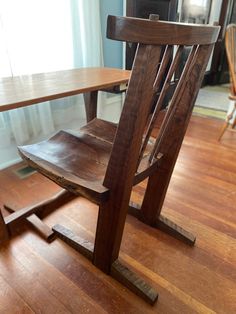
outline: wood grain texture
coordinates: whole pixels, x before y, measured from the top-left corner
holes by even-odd
[[[89,92],[96,91],[100,89],[112,87],[120,84],[125,83],[129,80],[130,72],[118,69],[100,68],[85,68],[81,69],[76,69],[38,74],[18,76],[19,77],[0,78],[0,111],[4,111],[22,107],[46,101]]]
[[[86,240],[81,238],[73,233],[71,230],[64,227],[58,224],[52,227],[53,230],[59,238],[66,242],[68,244],[76,250],[82,254],[90,260],[92,260],[93,256],[94,245],[90,242]]]
[[[111,276],[126,286],[132,291],[136,294],[140,296],[145,300],[152,305],[157,301],[158,295],[156,291],[148,284],[142,279],[125,266],[119,261],[117,259],[112,265],[111,272]]]
[[[194,46],[192,50],[195,55],[190,54],[188,59],[190,59],[190,64],[186,63],[181,79],[173,96],[173,107],[168,110],[160,131],[161,134],[160,139],[156,144],[156,148],[157,152],[162,152],[164,155],[162,162],[156,173],[150,176],[148,183],[141,210],[143,216],[148,223],[151,224],[155,223],[156,219],[160,214],[164,200],[175,164],[188,124],[203,76],[204,76],[206,65],[212,49],[211,45],[198,47],[194,53]]]
[[[210,27],[205,25],[201,25],[193,24],[196,26],[193,31],[192,25],[171,22],[159,21],[151,21],[143,19],[112,16],[108,16],[108,20],[107,37],[112,39],[114,38],[117,40],[147,44],[166,45],[176,45],[181,44],[185,41],[185,45],[190,45],[199,44],[201,45],[214,43],[217,40],[220,29],[220,27]],[[204,33],[204,36],[201,35]]]
[[[29,225],[31,225],[46,241],[50,242],[54,240],[55,238],[54,232],[53,232],[51,228],[49,228],[36,214],[32,214],[25,218]],[[14,207],[7,205],[4,204],[4,210],[5,208],[8,212],[12,213],[17,211]],[[36,210],[34,206],[34,212],[35,212],[41,207],[37,206],[35,207],[37,208]],[[27,209],[29,213],[30,211],[30,207],[28,207]],[[17,222],[17,217],[16,219],[13,223]],[[8,227],[10,227],[9,224],[8,222]],[[23,216],[21,217],[24,217],[24,213]]]
[[[36,144],[26,146],[18,147],[19,153],[28,163],[30,165],[64,188],[77,195],[82,194],[97,203],[108,198],[108,189],[103,186],[103,182],[106,170],[106,166],[109,158],[112,146],[111,144],[88,134],[81,132],[67,131],[61,131],[49,140]]]
[[[87,122],[91,121],[92,120],[97,117],[97,105],[98,91],[94,91],[92,92],[88,92],[83,94],[85,106]]]
[[[222,121],[194,116],[191,121],[178,158],[164,204],[163,213],[170,219],[197,234],[197,241],[195,247],[191,248],[157,230],[153,229],[130,216],[127,217],[119,258],[154,287],[159,293],[158,302],[152,307],[111,278],[101,272],[82,256],[58,239],[49,245],[29,229],[22,226],[15,232],[10,244],[0,248],[0,294],[1,298],[0,313],[26,313],[39,312],[48,313],[58,311],[74,313],[142,313],[178,314],[207,313],[234,314],[236,310],[235,300],[236,296],[236,258],[235,254],[236,238],[235,200],[236,180],[236,163],[234,158],[236,151],[236,134],[227,130],[221,143],[217,142],[216,135],[221,126]],[[18,208],[40,201],[56,193],[58,186],[37,173],[22,180],[13,173],[16,166],[0,172],[0,204],[9,203],[14,199]],[[43,220],[51,227],[56,223],[64,224],[82,237],[93,242],[96,228],[97,206],[80,197],[48,214]],[[134,188],[132,199],[140,204],[146,186],[142,183]],[[50,307],[50,301],[54,307]]]
[[[94,264],[108,273],[111,265],[118,257],[120,245],[122,237],[124,225],[127,213],[130,195],[132,189],[135,172],[137,167],[137,163],[142,142],[143,132],[148,118],[153,97],[153,85],[156,75],[156,69],[161,52],[160,47],[141,45],[136,55],[123,109],[121,115],[105,176],[103,184],[110,190],[110,197],[106,203],[101,204],[99,212],[94,253]]]

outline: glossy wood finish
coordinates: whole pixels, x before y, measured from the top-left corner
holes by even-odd
[[[60,240],[48,244],[26,225],[16,226],[11,241],[0,248],[0,313],[7,313],[112,313],[131,313],[140,314],[147,313],[174,314],[207,313],[232,314],[236,312],[236,256],[235,252],[236,240],[235,194],[236,186],[236,165],[234,157],[236,153],[236,133],[226,131],[220,144],[216,139],[216,134],[222,124],[221,120],[192,116],[172,177],[163,208],[163,214],[183,227],[191,229],[197,236],[196,246],[190,247],[143,223],[131,216],[127,216],[119,259],[130,268],[148,281],[159,293],[158,302],[152,307],[113,279],[100,271],[86,259]],[[39,203],[58,192],[58,186],[36,172],[24,180],[17,177],[14,171],[19,165],[0,171],[0,207],[14,199],[16,208],[26,207],[34,203]],[[79,196],[56,210],[45,211],[42,220],[51,227],[57,223],[65,225],[75,233],[91,242],[94,242],[94,233],[96,228],[97,206]],[[132,201],[140,204],[145,190],[145,182],[133,188]],[[8,214],[3,210],[4,217]]]
[[[19,147],[19,151],[22,157],[27,160],[27,163],[55,182],[62,187],[77,195],[82,195],[89,198],[92,201],[98,204],[108,199],[109,194],[109,190],[103,186],[103,182],[106,170],[106,165],[109,158],[112,147],[111,143],[106,142],[82,132],[72,132],[60,131],[48,141],[44,141],[40,143],[21,147]]]
[[[225,131],[230,124],[230,122],[233,118],[232,124],[232,128],[233,130],[236,126],[236,118],[235,114],[236,110],[236,51],[236,24],[231,24],[227,26],[227,27],[225,35],[225,44],[230,75],[230,92],[229,99],[234,101],[234,105],[231,111],[227,115],[226,120],[222,128],[220,133],[219,140],[220,141]]]
[[[163,121],[164,134],[161,134],[160,141],[157,141],[157,151],[162,152],[164,155],[161,166],[158,168],[157,172],[149,177],[147,188],[144,198],[141,210],[144,221],[148,222],[150,224],[155,224],[158,217],[161,211],[165,196],[175,164],[188,124],[198,92],[202,80],[205,72],[206,65],[212,49],[210,46],[201,46],[196,52],[194,57],[195,63],[190,73],[188,67],[185,68],[182,74],[182,84],[177,84],[177,90],[179,87],[179,96],[175,92],[173,96],[176,102],[174,108],[169,107],[169,111]],[[192,92],[191,94],[189,88],[191,88]]]
[[[124,17],[108,16],[108,23],[110,27],[107,30],[107,38],[116,38],[116,40],[139,43],[147,44],[166,45],[180,45],[184,43],[186,45],[193,45],[197,43],[200,45],[215,43],[218,37],[220,27],[212,27],[204,25],[178,23],[161,21],[157,23],[155,21],[149,22],[149,20],[136,18]],[[126,29],[126,32],[123,30]],[[204,33],[204,36],[201,35]],[[193,26],[195,26],[193,30]],[[169,35],[171,32],[171,36]]]
[[[5,111],[55,99],[61,98],[78,94],[91,92],[121,84],[127,83],[130,75],[130,71],[124,71],[119,69],[103,68],[83,68],[79,69],[76,69],[54,72],[20,76],[16,77],[2,78],[0,80],[0,111]]]
[[[153,225],[147,218],[152,210],[152,220],[159,216],[172,172],[188,123],[190,116],[206,67],[211,52],[220,27],[206,27],[160,22],[153,16],[149,21],[138,19],[114,17],[108,17],[108,30],[109,38],[139,42],[119,123],[112,143],[106,140],[107,127],[102,130],[105,136],[98,137],[91,132],[85,132],[81,130],[77,132],[61,131],[48,140],[37,144],[19,147],[20,154],[30,165],[62,187],[76,195],[82,195],[94,203],[99,204],[99,208],[92,261],[94,265],[107,274],[113,275],[112,268],[118,262],[119,252],[133,185],[148,177],[148,184],[141,210],[143,220]],[[182,50],[185,45],[193,45],[187,60],[182,75],[178,81],[167,111],[158,135],[153,142],[150,137],[162,104],[181,59]],[[149,287],[143,280],[139,280],[128,271],[125,266],[117,267],[115,273],[126,286],[152,304],[157,298],[157,292]],[[179,45],[168,71],[166,67],[169,62],[173,44]],[[166,225],[168,230],[176,226],[165,219],[159,219],[159,225]],[[79,251],[87,256],[87,246],[83,252],[83,243],[88,243],[79,240],[77,244]],[[68,232],[64,232],[62,227],[54,230],[65,239]],[[181,229],[176,228],[175,232],[185,236]],[[74,243],[73,239],[69,235],[68,243]],[[156,177],[163,182],[158,185]],[[163,85],[163,74],[167,72]],[[87,128],[91,130],[92,121]],[[204,28],[204,40],[201,35]],[[158,102],[154,102],[158,95]],[[151,145],[151,150],[147,151]]]

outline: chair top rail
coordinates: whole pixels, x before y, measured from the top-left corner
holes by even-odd
[[[136,18],[111,16],[110,14],[107,21],[108,25],[107,32],[107,37],[112,39],[137,43],[160,45],[197,45],[202,45],[215,43],[218,37],[220,27],[218,26],[201,25],[195,24],[189,24],[169,22],[147,20]]]

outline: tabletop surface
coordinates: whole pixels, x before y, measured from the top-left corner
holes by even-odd
[[[79,68],[81,69],[76,69],[53,72],[19,76],[15,77],[0,78],[0,111],[4,111],[34,104],[50,100],[78,94],[108,88],[119,84],[126,83],[129,79],[130,75],[130,71],[112,68]]]

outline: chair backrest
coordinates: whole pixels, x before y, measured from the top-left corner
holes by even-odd
[[[229,24],[227,27],[225,37],[225,42],[227,57],[229,67],[231,86],[231,93],[234,95],[236,95],[236,24]]]
[[[176,137],[171,132],[173,118],[177,112],[185,112],[186,108],[193,107],[213,46],[218,37],[219,27],[213,26],[194,25],[148,20],[126,17],[108,16],[107,38],[137,43],[138,45],[126,96],[104,181],[104,185],[117,193],[125,188],[128,194],[132,187],[135,174],[143,157],[143,154],[147,147],[154,124],[157,118],[165,96],[175,77],[175,72],[179,65],[184,46],[192,46],[181,76],[176,85],[175,91],[169,103],[168,109],[157,138],[149,155],[149,165],[155,163],[158,155],[168,148],[168,141],[167,134]],[[154,109],[153,100],[159,95]],[[171,57],[174,46],[175,56]],[[180,119],[190,118],[184,116]]]

